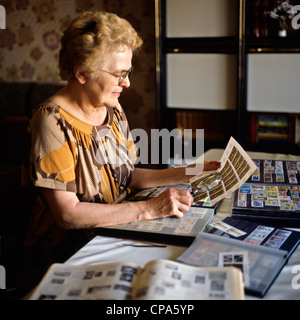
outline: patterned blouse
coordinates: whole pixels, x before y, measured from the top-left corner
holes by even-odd
[[[128,123],[123,110],[120,105],[113,108],[107,108],[108,114],[106,125],[94,126],[86,123],[76,118],[55,103],[47,100],[35,111],[29,123],[30,141],[27,152],[29,156],[28,167],[24,169],[25,174],[23,184],[30,184],[39,187],[75,192],[80,201],[91,202],[111,203],[117,200],[120,195],[127,191],[136,159],[136,150],[130,134]],[[26,243],[29,246],[36,246],[41,251],[45,252],[58,244],[67,236],[68,232],[57,225],[41,192],[34,207],[32,219]]]

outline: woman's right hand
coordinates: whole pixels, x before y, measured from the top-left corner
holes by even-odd
[[[184,213],[188,211],[193,203],[193,197],[187,190],[177,189],[172,189],[170,188],[165,191],[156,197],[146,201],[148,208],[147,212],[148,212],[150,216],[147,215],[146,219],[155,219],[168,217],[173,216],[178,218],[182,218]]]

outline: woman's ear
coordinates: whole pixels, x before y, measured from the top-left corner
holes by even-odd
[[[84,73],[81,69],[81,67],[77,66],[75,66],[74,69],[74,73],[76,78],[80,84],[85,84],[86,82],[86,78]]]

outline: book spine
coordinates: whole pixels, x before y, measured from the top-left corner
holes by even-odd
[[[260,9],[260,0],[254,0],[254,5],[253,22],[253,33],[254,37],[259,38],[260,36],[260,21],[259,17]]]
[[[269,0],[262,0],[260,16],[261,24],[261,30],[260,32],[262,37],[268,37],[268,17],[266,13],[266,12],[269,8]]]

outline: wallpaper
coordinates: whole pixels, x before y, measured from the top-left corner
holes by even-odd
[[[63,83],[59,77],[58,64],[58,55],[60,48],[60,41],[63,31],[74,17],[87,10],[102,10],[115,13],[131,22],[144,40],[144,45],[138,56],[134,60],[134,73],[131,79],[131,87],[125,91],[120,101],[126,112],[131,128],[143,128],[148,131],[155,126],[155,62],[154,27],[154,1],[150,0],[12,0],[0,0],[0,5],[4,6],[6,13],[6,30],[0,30],[0,82],[29,82],[52,83]]]

